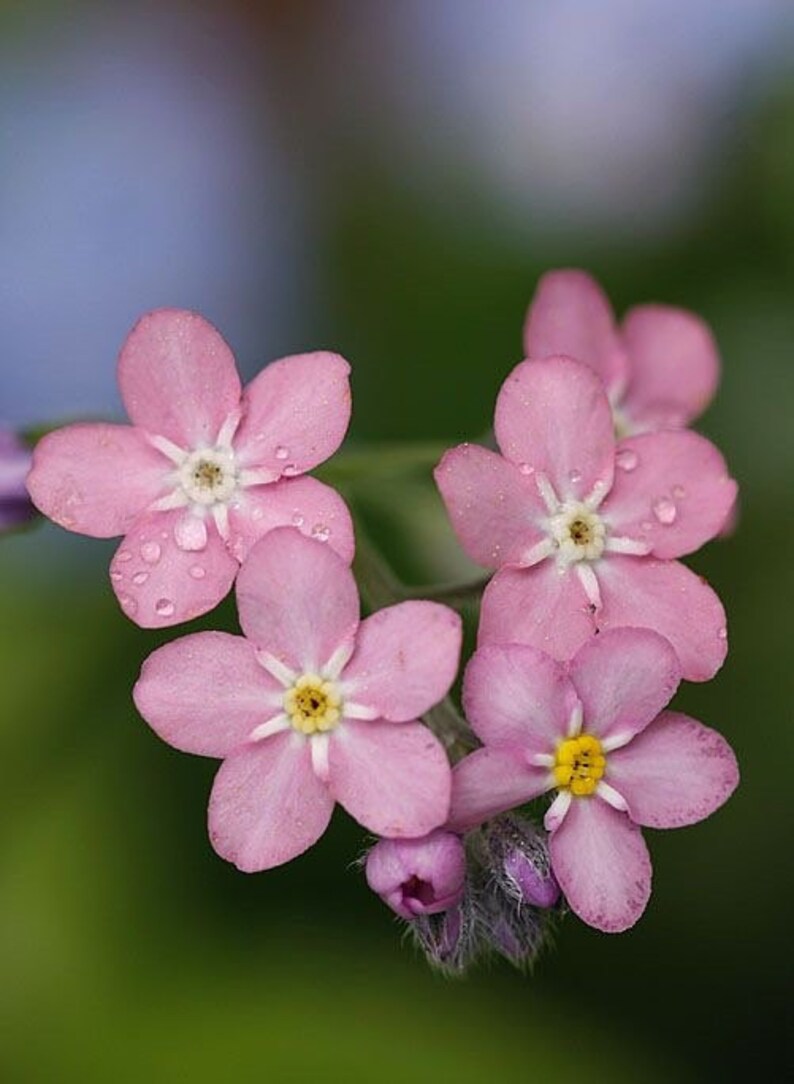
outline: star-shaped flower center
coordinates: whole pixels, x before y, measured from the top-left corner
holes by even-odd
[[[293,728],[306,735],[327,732],[336,727],[341,717],[342,698],[335,682],[326,679],[315,673],[307,673],[302,675],[285,691],[283,701],[285,711]]]
[[[549,520],[549,532],[559,551],[559,557],[568,563],[584,560],[597,560],[602,554],[605,546],[606,532],[605,524],[599,515],[584,503],[576,501],[565,501]]]
[[[195,450],[186,456],[179,469],[179,483],[189,502],[206,506],[228,501],[238,485],[237,471],[231,449],[221,448]]]

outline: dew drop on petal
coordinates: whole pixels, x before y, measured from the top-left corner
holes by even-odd
[[[145,571],[141,571],[132,576],[132,581],[136,586],[141,586],[147,581],[149,577],[149,573]]]
[[[282,461],[287,459],[289,455],[289,450],[286,446],[280,445],[275,448],[275,452],[274,452],[276,459]]]
[[[717,634],[719,639],[726,640],[728,635],[727,628],[723,626],[724,627],[720,627]]]
[[[677,509],[673,501],[666,497],[663,497],[656,500],[653,505],[653,512],[659,522],[664,525],[670,525],[675,522],[677,515]]]
[[[200,565],[192,565],[189,570],[189,574],[192,578],[196,580],[200,580],[204,578],[206,574],[206,570]]]
[[[136,600],[129,595],[125,594],[117,597],[121,606],[125,613],[132,617],[137,613],[138,606]]]
[[[569,473],[568,477],[571,483],[577,483],[581,481],[582,475],[581,471],[577,469],[572,469]]]
[[[194,515],[189,514],[182,517],[176,524],[174,528],[174,538],[177,545],[181,550],[190,552],[203,550],[207,544],[207,528],[204,520]]]
[[[170,599],[164,598],[157,599],[155,606],[155,610],[158,615],[162,617],[172,617],[175,611],[175,605]]]
[[[673,496],[678,499],[683,499],[686,495],[686,491],[684,487],[680,485],[673,486],[672,492]]]
[[[110,575],[111,580],[115,582],[120,582],[123,578],[123,574],[120,572],[115,570],[111,570]]]
[[[651,522],[646,520],[646,521],[641,522],[640,527],[642,531],[647,533],[652,530],[653,526]]]
[[[289,477],[294,476],[300,473],[298,466],[294,464],[289,464],[282,469],[282,474]]]
[[[253,511],[251,516],[252,520],[256,521],[260,521],[264,516],[264,512],[262,508],[256,507]]]
[[[129,550],[120,550],[116,556],[115,560],[120,563],[125,563],[131,560],[133,555]]]
[[[331,533],[330,527],[320,523],[316,523],[311,530],[311,537],[320,542],[327,542]]]
[[[531,476],[534,472],[534,468],[529,463],[523,462],[519,464],[519,468],[520,473],[526,476]]]
[[[155,564],[160,560],[161,554],[161,548],[159,544],[155,542],[145,542],[140,549],[140,553],[143,560],[150,564]]]
[[[633,471],[637,466],[639,462],[639,458],[636,452],[628,448],[618,450],[616,454],[616,463],[619,468],[627,472]]]
[[[303,515],[296,512],[292,517],[291,521],[293,526],[300,528],[304,524],[305,520]]]

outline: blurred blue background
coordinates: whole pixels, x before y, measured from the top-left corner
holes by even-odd
[[[138,314],[161,304],[196,308],[220,326],[248,376],[280,354],[328,346],[354,363],[354,441],[409,439],[450,443],[485,432],[500,381],[520,358],[522,317],[539,274],[552,266],[583,266],[599,277],[619,310],[650,299],[696,308],[713,325],[724,356],[723,388],[700,428],[720,443],[743,487],[740,531],[692,560],[720,591],[730,615],[732,654],[712,684],[684,688],[677,704],[725,733],[738,751],[745,784],[725,810],[695,829],[649,835],[657,877],[650,910],[635,930],[611,939],[570,921],[530,978],[498,965],[455,983],[430,975],[353,866],[363,835],[342,813],[310,854],[283,869],[248,878],[216,859],[205,837],[205,801],[215,764],[170,751],[137,718],[128,693],[144,656],[161,640],[128,624],[116,609],[105,571],[112,545],[74,537],[49,526],[0,541],[3,808],[0,871],[0,1076],[3,1081],[318,1080],[727,1081],[755,1074],[783,1080],[790,963],[788,763],[792,742],[789,647],[794,290],[794,12],[787,0],[535,0],[444,0],[123,4],[0,3],[0,419],[22,427],[119,413],[113,360]],[[346,494],[404,576],[419,582],[463,570],[426,471],[408,478],[352,482]],[[194,627],[235,627],[230,603]]]

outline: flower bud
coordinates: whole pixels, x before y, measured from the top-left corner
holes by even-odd
[[[448,910],[457,904],[463,893],[466,863],[463,845],[459,837],[452,833],[439,829],[420,839],[382,839],[370,851],[366,860],[366,878],[369,885],[397,915],[409,921],[421,916],[432,915]]]
[[[480,923],[482,934],[496,951],[517,967],[532,966],[547,939],[553,919],[547,910],[524,905],[519,901],[504,894],[497,885],[492,885],[480,898]]]
[[[458,902],[449,909],[441,913],[419,916],[411,924],[412,932],[430,964],[448,975],[460,975],[473,963],[481,948],[480,931],[472,894],[466,889]]]
[[[530,821],[515,816],[498,818],[488,826],[485,842],[488,863],[492,876],[505,894],[518,902],[541,908],[550,908],[559,900],[560,890],[551,868],[546,833],[539,829]]]

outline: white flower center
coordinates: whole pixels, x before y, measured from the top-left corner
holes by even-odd
[[[180,465],[178,474],[180,487],[190,503],[208,506],[227,502],[238,487],[238,475],[232,450],[228,448],[216,448],[210,449],[199,449],[188,454]]]
[[[604,552],[606,537],[606,527],[601,517],[586,504],[578,501],[569,500],[564,502],[548,520],[548,531],[559,552],[558,556],[567,564],[583,560],[597,560]]]
[[[326,679],[315,673],[303,673],[285,692],[283,698],[284,711],[293,728],[306,735],[324,733],[335,728],[339,722],[342,714],[342,698],[336,682]]]

